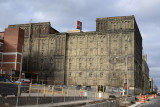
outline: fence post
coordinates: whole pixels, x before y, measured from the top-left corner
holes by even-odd
[[[81,96],[81,88],[79,91],[79,96]]]
[[[75,97],[76,95],[76,87],[75,89]]]
[[[52,93],[51,94],[53,98],[53,91],[54,85],[52,88]]]
[[[65,96],[66,96],[65,91],[64,89],[64,103],[66,101]]]
[[[20,91],[18,93],[20,94],[17,96],[21,96],[21,81],[20,83],[18,91]]]
[[[45,96],[45,92],[46,88],[44,84],[44,98]]]
[[[92,91],[92,89],[88,90],[86,91],[88,91],[87,98],[88,100],[90,98],[90,94]]]
[[[29,91],[29,96],[31,96],[31,84],[30,82]]]
[[[82,100],[85,95],[85,88],[82,94]]]
[[[97,95],[97,90],[98,92],[97,88],[97,84],[96,87],[96,100],[98,96]]]
[[[54,92],[54,86],[52,86],[52,102],[53,104],[53,100]]]
[[[18,88],[17,97],[16,107],[18,106],[19,98],[18,100],[20,93],[21,81],[19,85],[18,83],[18,87],[16,88]]]
[[[37,106],[39,102],[39,83],[38,86],[38,93],[37,102]]]
[[[69,88],[68,86],[67,95],[68,97],[69,95]]]
[[[75,99],[76,95],[76,88],[75,86],[75,91],[74,102],[76,98]]]
[[[103,86],[103,100],[104,98],[104,84]]]
[[[62,88],[62,97],[63,95],[63,86]]]

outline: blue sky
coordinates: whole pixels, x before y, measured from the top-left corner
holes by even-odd
[[[0,32],[5,30],[4,29],[9,25],[14,24],[19,24],[28,23],[31,18],[33,23],[40,22],[45,22],[50,21],[52,26],[56,29],[61,32],[65,32],[70,29],[75,29],[75,23],[76,19],[77,19],[83,22],[83,31],[95,31],[96,27],[96,18],[106,17],[121,16],[135,15],[136,20],[140,30],[143,40],[143,52],[148,55],[148,60],[147,60],[150,70],[150,76],[154,78],[154,84],[156,84],[160,89],[160,65],[159,67],[160,61],[160,56],[159,58],[160,52],[159,48],[160,46],[160,36],[159,38],[160,30],[160,8],[159,3],[160,5],[160,0],[0,0]]]

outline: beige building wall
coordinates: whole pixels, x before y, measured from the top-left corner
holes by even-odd
[[[149,79],[149,88],[151,94],[153,91],[153,78],[151,76]]]
[[[51,84],[87,85],[103,85],[111,87],[117,87],[126,88],[128,84],[130,90],[136,94],[140,93],[142,89],[142,38],[135,20],[134,16],[124,16],[120,17],[96,18],[96,32],[84,32],[60,33],[51,27],[49,22],[47,23],[36,23],[16,25],[11,25],[8,27],[16,27],[18,26],[25,30],[25,40],[23,66],[23,71],[28,72],[38,72],[38,81],[42,81]],[[128,74],[128,79],[126,78]]]
[[[118,87],[127,88],[127,74],[128,76],[128,83],[129,89],[138,94],[142,91],[142,39],[138,27],[133,15],[128,17],[119,17],[101,18],[97,18],[96,23],[96,32],[74,33],[69,33],[67,41],[67,50],[66,54],[67,58],[66,61],[67,66],[66,70],[67,74],[67,84],[82,85],[105,85],[111,87]]]
[[[142,82],[143,94],[148,94],[149,92],[149,68],[147,62],[147,55],[143,54],[142,61],[142,72],[143,70]]]
[[[125,40],[126,36],[130,38],[132,41],[134,38],[133,33],[128,32],[127,34],[120,33],[114,34],[116,33],[103,33],[103,34],[96,32],[89,32],[87,33],[76,33],[68,34],[67,49],[66,56],[67,54],[67,61],[66,59],[67,64],[67,68],[66,70],[68,75],[67,82],[69,85],[74,84],[79,85],[77,84],[86,85],[102,85],[118,87],[123,87],[124,83],[126,83],[127,76],[126,73],[126,64],[125,55],[130,55],[128,58],[128,71],[133,72],[132,70],[134,65],[133,62],[133,57],[134,51],[133,47],[135,42],[131,41],[129,42]],[[130,79],[131,83],[134,81],[134,77],[129,74]],[[132,85],[134,84],[129,84]]]
[[[25,30],[25,35],[23,56],[23,71],[32,75],[31,77],[30,77],[33,82],[38,82],[50,84],[64,84],[64,78],[65,80],[64,71],[65,64],[64,66],[65,60],[65,51],[66,45],[65,47],[66,41],[66,34],[60,33],[54,29],[50,26],[50,22],[45,22],[43,23],[35,23],[25,24],[13,25],[9,25],[9,28],[18,27],[19,27]],[[37,75],[38,73],[37,78],[32,77],[33,75],[31,74],[36,73]]]

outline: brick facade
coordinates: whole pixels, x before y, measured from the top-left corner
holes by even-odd
[[[3,43],[3,49],[1,51],[1,65],[0,70],[1,68],[0,75],[11,75],[11,69],[13,72],[17,72],[17,74],[19,74],[21,65],[22,51],[22,47],[24,43],[24,30],[23,30],[19,28],[9,28],[5,29],[5,32],[1,33],[0,32],[1,38],[3,41],[0,42]]]

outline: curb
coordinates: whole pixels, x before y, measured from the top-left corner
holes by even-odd
[[[139,102],[135,102],[137,103],[130,106],[128,107],[136,107],[142,104]]]

